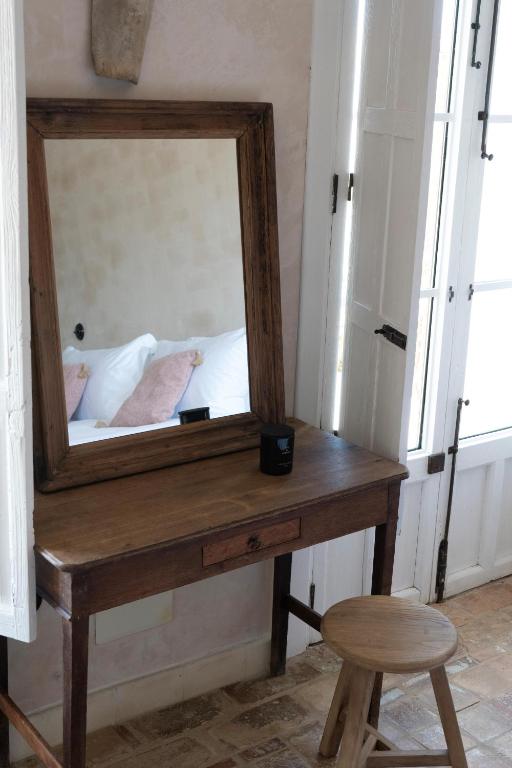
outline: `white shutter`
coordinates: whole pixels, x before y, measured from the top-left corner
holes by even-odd
[[[30,392],[30,359],[26,174],[25,129],[25,85],[23,43],[23,4],[17,0],[1,0],[0,5],[0,635],[27,641],[33,639],[35,624],[35,590],[33,570],[33,544],[32,515],[33,503]]]
[[[349,291],[341,433],[348,439],[388,457],[405,459],[409,403],[412,383],[421,261],[426,213],[428,175],[425,171],[430,157],[435,91],[441,2],[429,0],[367,0],[365,27],[358,160],[355,176],[352,269]],[[386,323],[409,336],[406,352],[374,332]]]

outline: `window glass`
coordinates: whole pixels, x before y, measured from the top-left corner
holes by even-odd
[[[493,162],[485,162],[477,251],[475,277],[475,281],[488,281],[512,279],[512,243],[511,220],[511,202],[510,189],[512,173],[512,124],[505,123],[489,124],[487,145],[488,151],[494,154]]]
[[[443,7],[443,16],[442,21],[437,85],[436,98],[436,112],[448,112],[450,104],[452,69],[452,65],[455,27],[457,19],[458,0],[444,0]]]
[[[421,288],[428,288],[433,287],[435,280],[435,273],[439,225],[439,219],[441,208],[444,171],[444,156],[448,127],[445,123],[435,122],[433,132],[433,140],[427,216],[422,271]]]
[[[422,298],[420,301],[418,323],[416,348],[410,420],[409,425],[408,450],[415,450],[421,448],[425,402],[425,396],[431,326],[433,303],[432,298]]]
[[[504,429],[512,426],[512,355],[510,341],[510,330],[512,323],[512,288],[499,290],[476,291],[472,298],[470,328],[464,390],[464,396],[470,400],[470,405],[463,409],[460,434],[462,438]]]
[[[512,47],[511,43],[512,29],[512,0],[504,0],[500,5],[497,32],[490,110],[491,114],[512,114],[512,90],[510,81],[512,70]]]

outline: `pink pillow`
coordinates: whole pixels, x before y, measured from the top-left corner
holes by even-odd
[[[63,366],[64,376],[65,396],[67,419],[69,423],[79,404],[86,386],[89,373],[87,366],[83,363],[76,363]]]
[[[188,384],[194,367],[201,362],[200,356],[196,350],[188,350],[159,358],[149,365],[142,378],[133,391],[120,408],[109,426],[116,427],[140,426],[163,422],[171,418]]]

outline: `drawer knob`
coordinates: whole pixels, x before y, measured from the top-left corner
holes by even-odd
[[[254,551],[260,548],[262,544],[260,539],[259,539],[258,535],[251,535],[248,539],[247,544],[250,550]]]

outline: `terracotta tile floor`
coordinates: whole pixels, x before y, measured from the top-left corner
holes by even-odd
[[[333,765],[334,761],[317,758],[317,749],[340,663],[321,643],[292,660],[284,677],[238,684],[91,734],[88,740],[88,765],[97,768],[247,768],[310,768]],[[459,628],[460,648],[448,669],[470,767],[501,768],[512,765],[512,577],[466,593],[447,601],[441,608]],[[401,677],[385,676],[381,725],[383,732],[402,748],[444,748],[444,743],[428,678],[424,675]],[[18,763],[19,768],[34,768],[40,765],[34,758]]]

